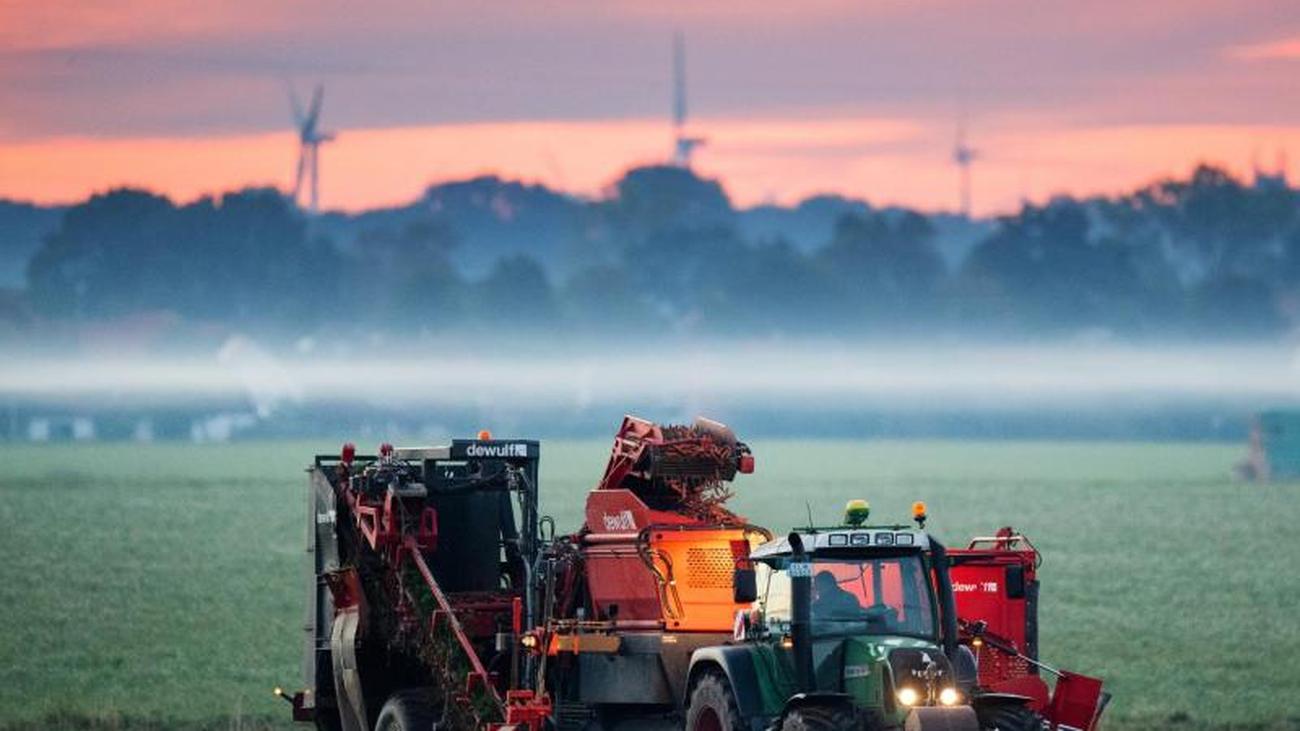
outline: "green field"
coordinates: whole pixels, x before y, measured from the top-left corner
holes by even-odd
[[[1105,677],[1115,697],[1108,728],[1300,728],[1300,528],[1300,485],[1239,485],[1226,478],[1241,448],[1221,445],[782,441],[754,443],[759,472],[743,481],[732,507],[757,522],[779,529],[804,520],[806,500],[820,521],[834,520],[847,498],[867,497],[877,518],[906,517],[911,500],[928,501],[932,529],[953,544],[1009,523],[1029,534],[1043,551],[1042,653],[1055,663]],[[127,445],[0,447],[0,579],[7,616],[0,637],[0,728],[259,728],[283,724],[288,707],[269,693],[273,685],[296,686],[303,593],[304,466],[319,445],[281,443],[222,446]],[[577,525],[584,494],[602,471],[609,440],[545,443],[543,451],[543,506],[563,528]]]

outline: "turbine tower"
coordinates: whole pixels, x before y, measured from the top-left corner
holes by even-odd
[[[295,124],[299,137],[299,154],[292,197],[296,204],[301,200],[304,177],[309,178],[310,189],[309,194],[308,211],[313,214],[318,213],[319,193],[319,169],[318,165],[320,145],[335,139],[335,133],[320,130],[318,126],[323,98],[323,87],[318,84],[315,88],[308,108],[304,111],[295,91],[290,86],[289,93]]]
[[[1287,190],[1289,186],[1287,169],[1288,165],[1285,148],[1279,147],[1276,153],[1275,164],[1272,170],[1266,170],[1260,163],[1258,145],[1252,153],[1253,187],[1258,190]]]
[[[706,142],[703,137],[689,136],[686,130],[687,110],[684,37],[679,30],[674,36],[673,57],[673,110],[674,144],[672,161],[677,167],[690,168],[693,150]]]
[[[959,118],[953,154],[953,160],[959,169],[959,198],[960,212],[963,217],[969,218],[971,213],[971,166],[978,154],[976,150],[969,146],[966,140],[966,127],[965,116],[963,115]]]

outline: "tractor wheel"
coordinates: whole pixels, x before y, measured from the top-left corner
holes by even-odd
[[[688,707],[686,711],[685,727],[686,731],[743,731],[745,727],[742,721],[734,694],[724,676],[714,672],[708,672],[701,676],[692,689]]]
[[[984,731],[1041,731],[1043,727],[1042,718],[1032,710],[1023,706],[1015,705],[1001,705],[980,710],[979,718],[980,728]]]
[[[419,690],[403,690],[395,693],[389,697],[381,710],[374,731],[432,731],[438,720],[438,716],[427,692]]]
[[[839,705],[807,706],[795,709],[786,714],[782,727],[782,731],[833,731],[850,730],[856,728],[855,718],[850,708]]]

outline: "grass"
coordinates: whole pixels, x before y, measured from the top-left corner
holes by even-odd
[[[778,530],[806,521],[806,502],[821,522],[834,521],[847,498],[867,497],[876,517],[904,516],[915,498],[929,502],[932,530],[955,544],[1009,523],[1029,534],[1044,552],[1041,648],[1046,659],[1105,678],[1115,697],[1108,729],[1300,729],[1300,713],[1290,705],[1300,671],[1300,530],[1300,496],[1295,485],[1252,486],[1233,483],[1225,477],[1241,449],[1225,445],[785,441],[754,444],[760,469],[741,483],[734,509]],[[302,469],[312,454],[334,445],[280,443],[219,446],[0,446],[0,577],[7,617],[0,639],[0,729],[287,729],[287,706],[269,693],[272,686],[296,687],[302,620],[305,496]],[[544,444],[542,503],[563,529],[578,526],[583,496],[603,470],[607,440]]]

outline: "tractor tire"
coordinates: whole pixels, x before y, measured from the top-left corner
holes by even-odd
[[[841,705],[808,705],[787,712],[780,731],[843,731],[858,728],[852,709]]]
[[[725,677],[715,672],[707,672],[697,680],[691,692],[685,720],[685,731],[745,731],[746,727],[741,717],[734,693]]]
[[[1032,710],[1023,706],[1015,705],[999,705],[981,710],[979,715],[980,727],[982,731],[1041,731],[1044,727],[1042,718]]]
[[[439,718],[428,693],[421,690],[404,690],[392,694],[385,703],[375,724],[375,731],[433,731]]]

